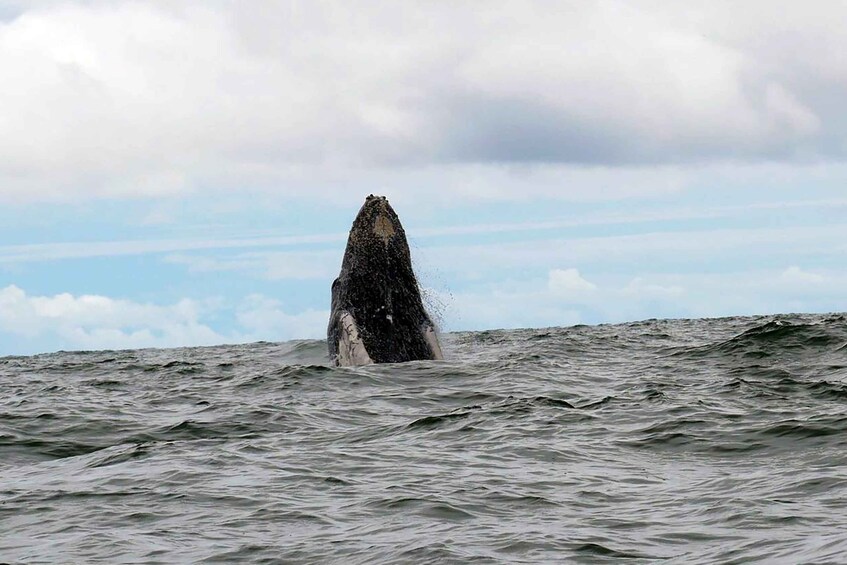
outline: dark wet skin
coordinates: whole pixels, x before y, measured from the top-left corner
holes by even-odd
[[[342,329],[338,319],[345,311],[350,313],[355,321],[362,342],[371,360],[376,363],[388,363],[433,359],[437,357],[425,337],[425,329],[434,326],[422,303],[417,280],[413,270],[406,235],[397,215],[385,198],[371,195],[367,199],[353,222],[339,276],[332,285],[332,308],[328,330],[328,343],[330,358],[336,359]]]

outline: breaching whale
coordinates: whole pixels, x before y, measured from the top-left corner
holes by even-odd
[[[332,302],[327,334],[329,354],[335,365],[343,366],[439,359],[443,359],[434,324],[424,308],[417,280],[413,271],[409,249],[404,230],[397,215],[385,197],[369,195],[355,219],[351,228],[339,276],[332,284]]]

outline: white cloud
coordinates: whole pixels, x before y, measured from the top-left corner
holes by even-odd
[[[597,275],[587,282],[576,269],[552,269],[546,278],[508,279],[495,284],[476,284],[454,292],[426,291],[445,330],[558,326],[580,323],[618,322],[656,317],[698,317],[774,313],[790,310],[811,312],[847,310],[843,289],[847,284],[847,272],[823,271],[813,274],[794,267],[783,270],[764,270],[703,274],[643,274],[633,278],[617,275]],[[275,341],[302,338],[324,339],[329,311],[317,309],[292,311],[279,300],[254,293],[231,306],[218,301],[184,299],[168,305],[147,304],[95,295],[58,294],[50,296],[30,295],[12,284],[0,290],[0,335],[16,336],[31,344],[29,351],[57,349],[105,349],[205,345],[262,340]],[[226,332],[217,331],[212,322],[230,313],[235,319]]]
[[[165,262],[186,265],[190,272],[196,273],[222,271],[239,271],[251,273],[267,280],[283,280],[332,279],[340,269],[341,257],[336,251],[315,251],[267,252],[252,252],[223,257],[176,254],[165,256]]]
[[[318,310],[310,309],[297,314],[290,314],[283,311],[280,301],[259,295],[249,295],[237,309],[237,321],[252,337],[257,335],[256,339],[265,339],[269,336],[276,336],[274,340],[285,340],[299,338],[322,339],[326,337],[326,329],[329,316],[329,310]]]
[[[519,241],[490,244],[453,244],[427,248],[438,269],[452,277],[464,279],[466,273],[473,273],[476,278],[522,269],[537,269],[546,265],[578,265],[593,272],[610,271],[628,273],[628,282],[647,268],[651,270],[677,269],[681,272],[702,272],[704,264],[721,265],[721,270],[727,270],[726,265],[751,265],[750,257],[760,257],[770,262],[779,261],[792,262],[800,258],[815,257],[815,261],[842,261],[847,247],[832,244],[833,241],[844,241],[847,225],[797,226],[774,228],[708,229],[685,231],[657,231],[627,235],[535,238]]]
[[[282,247],[312,243],[329,243],[346,241],[346,233],[298,236],[284,236],[210,239],[164,239],[80,242],[70,242],[0,246],[0,263],[7,263],[113,256],[133,255],[215,249],[234,249],[256,247]],[[175,254],[171,256],[171,262],[189,264],[200,270],[219,270],[216,263],[204,263],[195,257],[188,259],[186,255]]]
[[[192,272],[232,271],[254,271],[264,278],[275,280],[287,278],[317,278],[333,276],[339,267],[340,255],[338,251],[256,251],[223,256],[190,254],[185,252],[276,247],[294,247],[315,244],[343,244],[349,234],[342,232],[304,235],[300,236],[243,234],[236,237],[213,237],[214,227],[204,228],[204,232],[213,232],[206,238],[123,240],[0,245],[0,265],[70,259],[170,253],[164,257],[166,262],[185,265]],[[696,251],[774,245],[786,248],[792,243],[815,249],[828,237],[841,237],[847,229],[839,224],[807,227],[799,226],[777,229],[758,228],[729,230],[642,233],[630,236],[584,237],[569,240],[547,239],[544,246],[522,242],[492,246],[431,247],[457,265],[464,266],[469,258],[483,257],[493,262],[529,259],[522,263],[531,263],[545,252],[543,264],[554,262],[583,262],[621,250],[619,255],[631,255],[641,250],[660,253],[676,250]],[[823,211],[847,208],[847,199],[829,199],[797,202],[767,202],[748,205],[705,207],[677,207],[655,210],[594,213],[564,216],[560,219],[494,223],[467,223],[429,228],[416,226],[407,230],[412,242],[452,235],[517,234],[523,232],[554,232],[568,228],[647,224],[664,221],[738,219],[760,210],[819,208]]]
[[[70,348],[92,349],[154,347],[223,343],[225,339],[200,321],[201,314],[208,305],[185,299],[168,306],[138,303],[94,295],[75,296],[65,293],[49,296],[30,296],[13,284],[0,290],[0,328],[6,332],[32,338],[50,335],[58,338]]]
[[[533,282],[516,284],[512,282],[459,292],[440,295],[440,302],[446,306],[441,315],[441,325],[445,331],[466,330],[565,326],[583,322],[579,307],[558,300],[547,290],[539,287]]]
[[[0,289],[0,332],[19,336],[50,349],[112,349],[191,346],[263,340],[273,341],[324,336],[329,312],[309,310],[298,314],[288,314],[283,311],[279,302],[259,295],[247,296],[235,309],[235,315],[240,327],[234,332],[219,333],[205,321],[224,310],[222,303],[212,300],[200,301],[184,299],[170,305],[145,304],[103,296],[62,293],[52,296],[31,296],[15,285]]]
[[[685,291],[684,287],[677,285],[664,285],[647,282],[641,277],[635,277],[623,290],[624,293],[639,296],[680,297]]]
[[[791,266],[781,273],[780,278],[783,281],[790,284],[816,284],[824,282],[826,280],[824,276],[818,274],[805,271],[796,266]]]
[[[555,294],[564,296],[577,295],[591,292],[596,290],[596,285],[588,281],[581,276],[578,269],[572,268],[567,269],[554,269],[549,272],[548,279],[548,289]]]
[[[779,270],[750,271],[706,274],[650,274],[627,280],[618,276],[606,276],[598,280],[590,293],[575,293],[565,298],[540,279],[512,280],[494,285],[474,286],[444,297],[449,307],[444,315],[444,325],[447,330],[555,326],[582,323],[612,323],[652,318],[691,318],[780,313],[788,310],[802,312],[847,311],[843,290],[847,282],[847,272],[833,273],[815,280],[815,285],[799,284],[793,279],[788,285]]]
[[[433,191],[472,199],[499,195],[517,185],[525,195],[535,194],[531,177],[503,175],[502,164],[531,163],[528,169],[580,178],[584,165],[599,165],[600,192],[616,195],[670,189],[616,182],[602,168],[644,163],[669,165],[718,160],[844,158],[847,128],[836,102],[847,74],[836,54],[847,50],[847,40],[837,25],[847,14],[839,2],[805,12],[787,0],[738,9],[728,4],[573,2],[551,10],[545,2],[487,2],[485,6],[331,1],[296,5],[274,1],[239,4],[213,2],[46,2],[20,5],[21,15],[0,24],[0,124],[0,199],[21,201],[86,197],[163,195],[210,189],[239,191],[262,187],[305,198],[342,194],[385,172],[456,176]],[[548,183],[558,192],[591,195],[597,191],[560,181]],[[664,172],[662,185],[676,186],[675,174]]]

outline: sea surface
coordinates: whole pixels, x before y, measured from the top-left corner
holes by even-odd
[[[847,563],[847,318],[843,315],[792,315],[763,317],[638,322],[629,324],[448,334],[442,337],[449,360],[351,368],[329,368],[322,340],[163,350],[76,352],[0,359],[0,562],[17,563],[722,563]]]

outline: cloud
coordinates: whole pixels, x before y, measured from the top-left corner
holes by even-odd
[[[598,286],[582,278],[577,268],[549,270],[546,284],[534,279],[520,280],[511,279],[457,292],[446,293],[431,289],[427,291],[440,306],[439,318],[446,330],[539,327],[574,325],[585,321],[587,314],[590,318]]]
[[[410,241],[418,242],[449,237],[462,237],[462,247],[445,246],[441,243],[426,247],[452,260],[454,265],[463,265],[478,255],[495,263],[500,250],[505,261],[537,258],[542,251],[547,258],[558,257],[555,262],[583,262],[599,256],[620,251],[619,255],[632,255],[642,249],[665,253],[685,247],[686,251],[714,248],[727,249],[777,244],[787,247],[793,242],[813,248],[819,248],[828,236],[839,238],[845,229],[842,225],[794,226],[780,229],[754,228],[731,230],[660,232],[653,226],[666,222],[709,220],[723,223],[728,220],[748,220],[755,212],[788,210],[819,209],[820,213],[838,211],[847,208],[847,199],[832,198],[819,200],[789,202],[781,201],[739,205],[632,209],[594,213],[563,213],[550,219],[480,223],[463,220],[452,224],[430,227],[407,224]],[[165,262],[186,266],[190,272],[247,271],[271,280],[290,278],[320,278],[334,276],[342,253],[338,247],[346,241],[348,234],[343,231],[305,235],[257,235],[253,232],[215,237],[215,227],[202,226],[207,237],[98,241],[66,241],[50,243],[0,245],[0,265],[73,259],[155,254],[164,254]],[[548,245],[541,248],[532,242],[480,247],[475,244],[472,236],[497,235],[518,235],[532,232],[552,234]],[[557,239],[557,232],[578,228],[603,227],[616,229],[622,226],[635,233],[631,236],[581,237],[568,240]],[[333,246],[333,250],[255,251],[226,254],[227,250],[304,247]],[[649,228],[649,233],[636,233]]]
[[[712,273],[646,273],[634,277],[609,273],[595,275],[588,282],[573,268],[549,270],[546,277],[501,280],[497,283],[477,283],[453,292],[426,289],[429,305],[435,305],[440,324],[446,331],[498,328],[564,326],[580,323],[609,323],[657,317],[681,317],[686,318],[775,313],[787,311],[823,312],[847,309],[843,289],[847,283],[847,271],[806,272],[798,268]],[[263,340],[276,341],[303,338],[324,339],[329,312],[322,309],[293,310],[284,301],[256,293],[230,304],[220,300],[183,299],[169,305],[143,303],[97,295],[73,295],[66,292],[50,296],[31,295],[15,285],[0,289],[0,337],[15,338],[17,353],[64,349],[109,349],[188,346]]]
[[[677,285],[664,285],[646,282],[643,277],[635,277],[623,290],[624,293],[639,296],[674,297],[680,297],[685,291],[684,287]]]
[[[107,257],[216,249],[234,249],[256,247],[283,247],[315,243],[329,243],[346,241],[347,233],[295,236],[272,236],[268,237],[167,239],[49,243],[0,246],[0,263],[43,261],[62,259],[75,259],[91,257]],[[176,253],[170,256],[169,262],[184,263],[198,270],[227,270],[223,266],[216,263],[205,263],[200,259]]]
[[[621,235],[563,237],[553,233],[551,237],[492,243],[447,244],[429,248],[427,253],[437,260],[437,268],[450,275],[463,278],[466,273],[490,275],[517,269],[533,269],[553,265],[578,265],[593,272],[623,272],[635,276],[647,269],[656,272],[708,272],[714,269],[725,271],[751,264],[750,257],[756,256],[755,268],[764,268],[778,264],[784,265],[801,257],[820,262],[842,261],[846,249],[831,242],[844,240],[845,225],[829,224],[805,226],[676,230],[657,230]]]
[[[65,348],[100,349],[155,347],[189,345],[205,345],[223,342],[225,338],[200,322],[200,316],[207,305],[186,299],[169,306],[143,304],[96,295],[75,296],[65,293],[49,296],[29,296],[21,288],[11,285],[0,290],[0,330],[34,339],[47,335],[59,340]]]
[[[692,318],[779,313],[788,311],[807,312],[847,311],[843,290],[847,280],[847,272],[832,273],[812,279],[806,276],[786,281],[779,269],[705,274],[647,274],[631,278],[607,275],[599,278],[590,292],[562,294],[542,279],[509,280],[493,285],[472,286],[443,299],[449,306],[443,317],[446,330],[558,326],[580,323],[614,323],[652,318]],[[573,273],[566,277],[577,281]]]
[[[264,188],[304,198],[344,193],[386,171],[456,174],[468,180],[460,193],[468,197],[500,190],[473,181],[473,168],[481,169],[480,178],[506,179],[500,168],[515,165],[555,172],[634,165],[674,166],[725,160],[770,161],[844,158],[847,123],[839,109],[845,72],[836,54],[847,49],[847,40],[836,24],[846,16],[843,3],[805,11],[786,1],[740,8],[719,2],[694,9],[686,3],[570,2],[552,11],[545,2],[487,2],[485,6],[331,1],[297,5],[273,1],[251,3],[249,7],[223,2],[118,2],[49,2],[15,5],[14,16],[0,22],[0,83],[0,120],[6,133],[0,141],[0,199],[23,200],[158,196],[210,190],[240,191]],[[560,191],[579,192],[560,181]]]
[[[313,250],[309,251],[274,252],[252,252],[222,257],[179,254],[168,255],[163,259],[168,263],[186,265],[190,272],[197,273],[224,271],[235,271],[246,272],[267,280],[285,280],[330,279],[336,275],[339,268],[341,259],[338,253],[334,251]]]
[[[805,271],[796,266],[791,266],[781,273],[780,278],[783,281],[789,284],[796,284],[801,285],[822,283],[826,280],[824,276],[818,274]]]
[[[445,331],[564,326],[581,323],[583,318],[579,307],[555,299],[548,290],[532,282],[512,283],[504,283],[439,296],[439,302],[445,304],[445,309],[441,312],[440,325]]]
[[[309,310],[298,314],[286,314],[278,301],[259,295],[249,295],[233,309],[238,325],[234,331],[223,333],[214,330],[209,320],[226,313],[227,308],[220,301],[183,299],[171,305],[146,304],[96,295],[75,295],[63,293],[52,296],[31,296],[15,285],[0,289],[0,334],[18,336],[30,341],[30,350],[70,349],[113,349],[192,346],[264,340],[275,341],[309,337],[323,337],[329,312]]]
[[[548,279],[548,289],[555,294],[566,296],[571,295],[589,293],[597,289],[596,285],[582,278],[578,269],[572,268],[567,269],[554,269],[549,272]]]
[[[252,336],[276,336],[274,340],[285,340],[299,338],[325,339],[326,335],[326,328],[329,317],[329,311],[310,309],[297,314],[290,314],[285,312],[280,301],[256,294],[248,296],[237,309],[237,319],[240,325]]]

